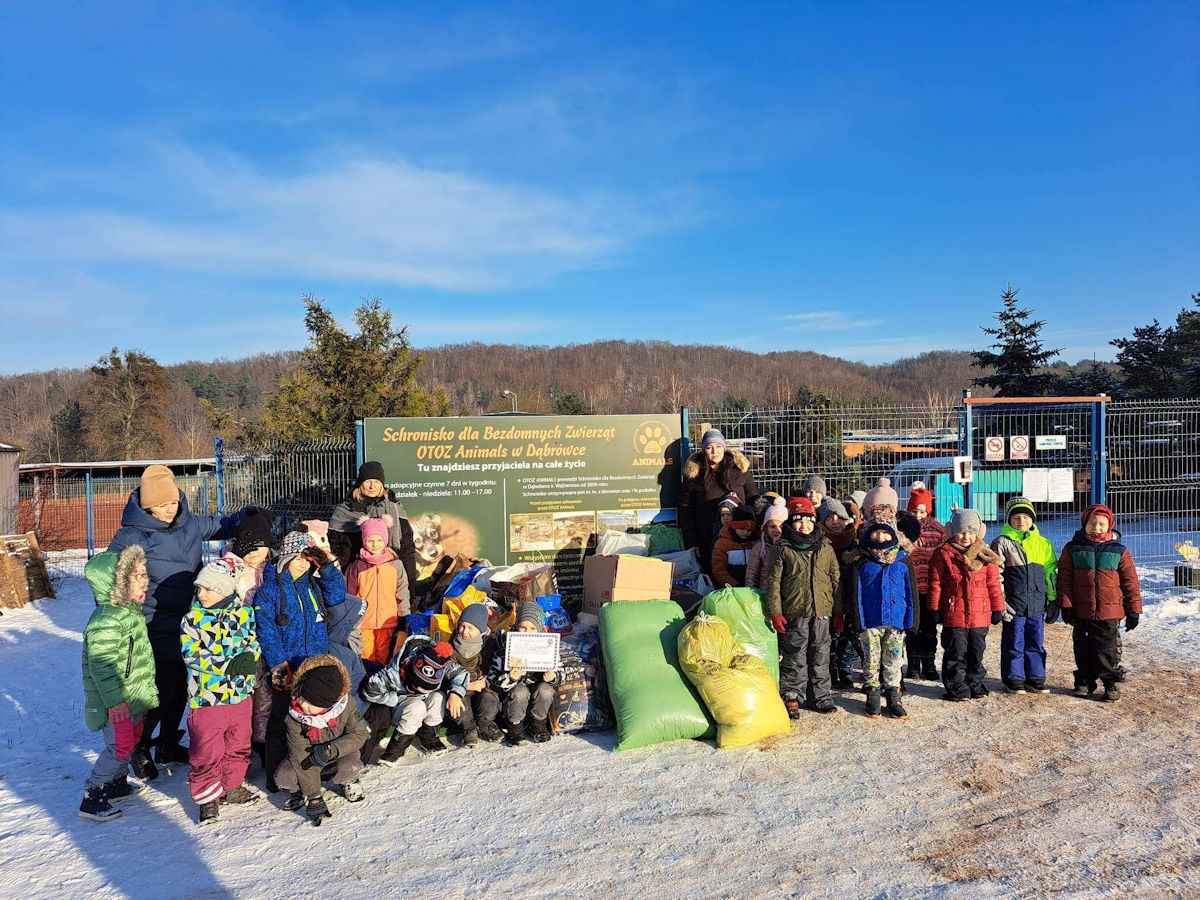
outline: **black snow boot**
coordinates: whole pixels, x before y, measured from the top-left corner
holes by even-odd
[[[422,725],[417,732],[417,737],[419,741],[421,749],[428,755],[440,755],[447,752],[447,748],[439,736],[437,726]]]
[[[106,798],[111,802],[118,802],[127,798],[134,796],[142,791],[145,787],[140,785],[135,787],[129,783],[126,776],[122,775],[102,787]]]
[[[1101,699],[1107,702],[1114,702],[1120,699],[1121,693],[1116,681],[1104,683],[1105,689]]]
[[[109,802],[102,786],[86,788],[78,813],[80,817],[97,821],[107,821],[122,816],[122,811],[113,807]]]
[[[134,749],[130,757],[130,765],[134,775],[143,782],[148,782],[157,778],[159,774],[148,749],[138,744]]]
[[[302,791],[298,790],[291,793],[288,799],[284,801],[282,808],[286,811],[293,811],[305,806],[306,800]]]
[[[790,692],[783,695],[785,707],[791,720],[798,720],[801,716],[802,705],[799,697],[795,692]]]
[[[531,721],[528,730],[528,736],[531,741],[535,743],[544,743],[550,741],[551,737],[551,731],[548,721],[543,720]]]
[[[415,736],[393,733],[388,745],[379,759],[379,764],[389,768],[396,765],[413,741]]]
[[[890,689],[886,691],[887,715],[890,717],[902,720],[906,720],[908,716],[906,711],[901,702],[899,694],[895,689]]]
[[[881,701],[879,688],[868,688],[866,692],[865,709],[867,718],[879,718],[881,715]]]
[[[322,796],[307,800],[306,813],[315,826],[320,826],[325,818],[331,818],[331,814]]]
[[[482,740],[493,743],[502,741],[504,736],[503,732],[495,721],[480,721],[477,726],[478,735]]]
[[[465,728],[462,733],[462,746],[468,748],[473,747],[478,745],[480,741],[480,735],[477,728]]]
[[[933,658],[926,658],[921,661],[921,677],[926,680],[935,681],[940,680],[940,675]]]
[[[220,804],[219,800],[214,800],[200,805],[199,810],[199,818],[198,820],[200,825],[214,824],[218,821]]]
[[[512,746],[517,746],[524,742],[525,738],[525,732],[523,723],[517,723],[509,726],[507,734],[507,741]]]

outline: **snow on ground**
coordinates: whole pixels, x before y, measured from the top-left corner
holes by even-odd
[[[29,898],[382,896],[419,892],[430,896],[879,897],[1162,897],[1200,894],[1200,740],[1200,691],[1195,682],[1198,603],[1175,600],[1185,592],[1150,586],[1144,624],[1126,637],[1126,697],[1114,705],[1070,697],[1070,631],[1061,625],[1049,629],[1052,696],[1003,696],[966,704],[944,704],[939,684],[912,682],[907,723],[862,718],[860,694],[843,693],[838,716],[806,715],[791,735],[736,752],[692,740],[614,755],[615,733],[556,737],[550,744],[457,750],[437,761],[365,774],[366,802],[352,807],[335,797],[330,804],[334,817],[319,829],[280,808],[281,794],[248,809],[226,808],[217,827],[199,829],[187,791],[185,766],[159,779],[141,796],[125,802],[125,817],[102,825],[76,817],[80,793],[100,740],[82,724],[79,637],[94,604],[83,580],[66,578],[59,596],[0,617],[0,896]],[[998,627],[989,640],[989,684],[997,690]]]

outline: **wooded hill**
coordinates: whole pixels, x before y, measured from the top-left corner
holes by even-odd
[[[970,368],[971,356],[967,352],[935,351],[887,364],[867,365],[807,351],[756,353],[726,347],[648,342],[607,341],[559,346],[460,344],[427,349],[416,381],[424,388],[445,390],[454,413],[468,415],[509,410],[511,400],[500,393],[505,390],[515,393],[520,411],[538,413],[618,413],[659,412],[720,404],[781,404],[819,392],[840,404],[898,404],[924,406],[932,402],[952,402],[979,372]],[[211,455],[213,432],[200,400],[232,410],[251,422],[262,415],[264,397],[275,390],[280,377],[297,372],[299,352],[278,352],[235,360],[197,361],[161,367],[160,397],[162,426],[156,434],[137,435],[137,444],[116,442],[94,422],[99,405],[91,369],[62,369],[0,377],[0,440],[24,448],[23,461],[148,457],[197,457]]]

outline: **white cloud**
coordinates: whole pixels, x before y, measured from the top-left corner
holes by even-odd
[[[855,319],[848,318],[842,310],[824,310],[791,314],[776,317],[776,321],[794,323],[781,326],[780,330],[809,333],[842,331],[882,325],[885,320],[880,318],[866,319],[861,318]]]
[[[687,217],[673,197],[658,203],[598,192],[576,195],[484,180],[464,173],[424,168],[403,160],[350,155],[297,174],[265,174],[229,154],[202,156],[181,148],[164,148],[156,168],[141,173],[154,192],[170,198],[170,208],[133,211],[110,208],[9,208],[0,212],[0,242],[8,259],[57,265],[146,264],[173,270],[222,274],[323,278],[461,291],[485,291],[541,282],[562,272],[611,264],[644,235],[682,225]]]

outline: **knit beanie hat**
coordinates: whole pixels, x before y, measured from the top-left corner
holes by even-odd
[[[835,498],[826,496],[823,500],[818,510],[818,517],[819,521],[823,522],[830,518],[837,518],[849,522],[854,520],[843,503]]]
[[[953,511],[947,524],[947,533],[952,536],[964,532],[981,533],[983,528],[982,520],[978,512],[972,509],[962,508]]]
[[[214,560],[203,567],[194,580],[194,585],[198,588],[207,588],[217,593],[223,598],[233,595],[236,591],[238,579],[245,571],[245,566],[241,559],[232,556],[228,556]]]
[[[305,672],[295,687],[295,696],[325,710],[335,705],[343,696],[345,685],[342,673],[335,665],[324,665],[315,667]]]
[[[237,556],[243,558],[256,550],[266,547],[270,548],[272,541],[272,518],[270,514],[259,509],[244,516],[231,547],[232,552]]]
[[[827,495],[826,483],[820,475],[812,474],[803,482],[802,491],[815,491],[819,492],[823,495]]]
[[[147,509],[180,499],[180,494],[175,482],[173,474],[169,468],[160,464],[156,464],[147,467],[142,474],[139,485],[139,503],[142,509]]]
[[[523,622],[532,622],[536,627],[537,631],[541,632],[545,631],[544,617],[542,609],[536,602],[528,601],[524,601],[517,606],[515,624],[519,626]]]
[[[1115,527],[1115,516],[1110,508],[1102,504],[1096,504],[1087,508],[1081,515],[1081,526],[1086,527],[1088,520],[1095,515],[1103,515],[1108,519],[1110,529]]]
[[[777,496],[773,501],[766,509],[763,516],[763,524],[764,528],[769,522],[777,522],[781,524],[787,520],[788,516],[786,503],[783,498]]]
[[[360,485],[367,480],[377,480],[381,482],[385,482],[384,470],[381,463],[377,461],[366,461],[359,467],[357,478],[357,485]]]
[[[285,571],[289,563],[312,545],[312,540],[306,532],[290,531],[284,537],[282,543],[276,567],[277,571],[281,572]]]
[[[906,511],[899,514],[897,520],[897,528],[900,533],[911,542],[915,544],[920,539],[921,533],[921,522],[910,512]]]
[[[741,504],[740,497],[736,494],[732,493],[726,495],[719,501],[717,509],[718,516],[722,508],[729,508],[731,512],[737,509]]]
[[[896,529],[886,522],[873,521],[864,527],[864,546],[869,550],[886,550],[900,546]],[[877,531],[886,532],[888,536],[884,541],[877,540],[873,537]]]
[[[701,449],[703,450],[714,444],[726,447],[726,439],[718,429],[712,428],[704,432],[701,441]]]
[[[730,524],[735,528],[752,528],[756,526],[756,518],[752,508],[744,504],[739,504],[732,510],[732,519]]]
[[[861,490],[852,491],[848,496],[849,500],[856,504],[861,509],[867,493]]]
[[[361,526],[361,532],[364,543],[368,537],[374,535],[382,538],[387,542],[389,535],[390,522],[391,516],[386,516],[379,518],[371,518],[364,521]]]
[[[889,505],[895,510],[899,507],[898,495],[891,485],[890,479],[886,477],[881,477],[874,488],[865,495],[860,505],[862,515],[869,520],[874,514],[875,505],[884,504]]]
[[[932,494],[928,490],[923,482],[917,481],[912,484],[910,491],[910,495],[905,509],[910,512],[916,511],[922,507],[927,514],[932,514],[934,510]]]
[[[1016,513],[1020,512],[1029,515],[1031,519],[1036,523],[1037,517],[1031,501],[1024,497],[1012,498],[1006,505],[1005,510],[1005,517],[1006,523]]]
[[[787,501],[786,508],[789,522],[802,518],[809,518],[816,521],[816,512],[811,501],[807,498],[797,497],[793,497]]]
[[[406,686],[411,690],[421,693],[430,693],[439,687],[443,679],[446,666],[453,653],[453,647],[448,642],[426,643],[418,649],[409,661],[404,678]]]
[[[467,606],[462,612],[458,620],[459,624],[466,622],[476,627],[482,636],[489,634],[489,609],[484,603],[474,603]]]

